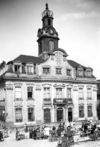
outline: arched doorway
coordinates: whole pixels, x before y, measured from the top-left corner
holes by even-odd
[[[73,115],[72,108],[68,108],[68,121],[71,122],[72,122],[73,118]]]
[[[64,108],[61,107],[57,108],[57,122],[61,122],[59,121],[63,120],[63,109]]]
[[[51,121],[51,117],[50,110],[51,109],[47,108],[45,109],[44,110],[44,122],[46,123],[50,123]]]

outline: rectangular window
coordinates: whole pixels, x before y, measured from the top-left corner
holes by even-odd
[[[79,88],[79,99],[83,99],[84,97],[83,92],[83,88]]]
[[[15,87],[15,99],[21,99],[22,98],[21,93],[21,87]]]
[[[22,67],[20,65],[16,65],[14,66],[15,72],[20,73],[20,69]]]
[[[62,98],[62,88],[56,88],[56,98]]]
[[[44,98],[50,98],[50,87],[44,87]]]
[[[48,67],[44,67],[43,70],[43,74],[50,74],[50,68]]]
[[[22,120],[22,108],[16,108],[15,111],[15,121],[18,122],[22,122],[23,118]]]
[[[35,120],[34,115],[34,108],[28,108],[28,121],[34,121]]]
[[[67,76],[71,76],[71,69],[67,69],[66,72],[67,72]]]
[[[33,66],[31,65],[27,65],[27,74],[33,74]]]
[[[56,68],[56,74],[60,74],[58,75],[63,74],[61,72],[61,68]]]
[[[27,96],[29,100],[33,98],[33,87],[27,87]]]
[[[92,117],[92,105],[88,105],[87,107],[88,113],[88,117]]]
[[[87,99],[92,99],[92,93],[91,88],[88,88],[87,91]]]
[[[71,88],[67,88],[67,98],[72,98],[71,95]]]
[[[84,117],[84,107],[85,106],[81,105],[79,107],[79,117],[82,118]]]

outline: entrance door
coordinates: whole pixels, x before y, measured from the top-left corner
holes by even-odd
[[[57,122],[61,122],[59,121],[63,120],[63,108],[57,108]]]
[[[68,108],[68,121],[71,122],[72,122],[73,117],[72,108]]]
[[[51,122],[50,109],[46,108],[45,110],[44,108],[44,122],[46,123],[50,123]]]

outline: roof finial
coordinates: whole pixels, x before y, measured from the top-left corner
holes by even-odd
[[[47,0],[46,1],[46,10],[48,10],[48,5]]]

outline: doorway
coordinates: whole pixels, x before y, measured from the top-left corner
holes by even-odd
[[[68,108],[68,121],[71,122],[72,122],[73,118],[73,115],[72,108]]]
[[[59,121],[63,120],[63,108],[59,107],[61,108],[57,108],[57,122],[61,122]]]

